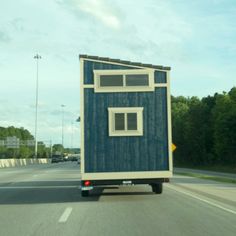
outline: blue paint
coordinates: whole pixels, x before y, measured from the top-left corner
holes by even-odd
[[[166,74],[166,72],[160,71],[155,71],[154,75],[154,79],[155,83],[167,83]]]
[[[93,70],[110,70],[112,69],[117,70],[124,69],[122,70],[129,69],[140,69],[138,68],[132,67],[119,65],[115,65],[106,63],[99,62],[87,61],[85,59],[84,64],[84,73],[86,76],[84,78],[84,84],[94,84],[93,77]]]
[[[168,140],[167,117],[167,90],[164,88],[155,88],[155,92],[135,92],[103,93],[94,93],[94,89],[84,88],[84,137],[85,169],[85,173],[106,172],[123,172],[168,170],[169,166],[168,159]],[[110,137],[108,130],[108,107],[144,107],[143,114],[143,136],[135,136]],[[85,61],[84,70],[84,79],[87,84],[93,83],[93,69],[129,69],[129,67],[113,65],[111,64]],[[159,78],[164,78],[162,72]]]

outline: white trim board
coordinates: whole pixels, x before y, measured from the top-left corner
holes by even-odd
[[[170,78],[169,80],[170,75],[169,70],[166,74],[167,78],[167,118],[168,136],[168,147],[169,165],[169,170],[172,171],[173,171],[173,160],[172,143],[172,133],[171,116],[171,102],[170,85]]]
[[[85,173],[84,172],[85,167],[84,154],[84,86],[83,88],[84,80],[84,60],[82,59],[80,59],[80,118],[81,136],[81,146],[80,144],[81,152],[81,164],[80,166],[81,170],[81,174]]]
[[[93,173],[84,173],[82,176],[82,180],[106,180],[125,179],[140,179],[159,178],[169,178],[173,176],[172,171],[143,171],[141,172],[111,172]]]
[[[168,84],[166,83],[155,83],[154,86],[154,88],[163,87],[168,87]],[[94,89],[95,87],[95,85],[93,84],[83,84],[83,88],[85,88]],[[128,91],[131,92],[138,92],[136,91]],[[128,92],[126,91],[121,91],[124,92]]]
[[[108,107],[108,120],[109,132],[109,136],[142,136],[143,134],[143,107]],[[127,113],[136,113],[137,115],[137,130],[128,130],[127,125]],[[118,113],[124,113],[124,130],[115,130],[115,114]]]
[[[115,93],[116,92],[137,92],[150,91],[154,91],[154,70],[152,69],[134,69],[118,70],[112,69],[114,70],[93,70],[94,78],[94,83],[95,87],[94,91],[97,93],[102,93],[111,92]],[[127,86],[125,82],[129,79],[125,76],[129,76],[127,75],[148,75],[148,85],[136,86]],[[100,83],[100,77],[104,75],[105,76],[109,75],[112,76],[116,75],[121,76],[122,76],[122,85],[120,86],[101,86]]]

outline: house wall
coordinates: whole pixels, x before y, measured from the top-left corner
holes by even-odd
[[[154,79],[155,83],[167,83],[166,72],[162,71],[155,71],[154,75]]]
[[[119,65],[117,65],[105,63],[90,61],[84,61],[84,84],[94,84],[93,77],[93,70],[106,70],[115,69],[113,70],[122,69],[138,69],[138,68]]]
[[[110,172],[150,171],[165,170],[169,169],[168,143],[167,112],[167,87],[156,87],[154,92],[108,93],[94,93],[94,88],[84,88],[84,165],[85,173]],[[108,134],[108,107],[144,107],[143,114],[143,136],[133,137],[110,137]],[[135,69],[137,68],[90,61],[84,61],[84,84],[93,84],[93,69]],[[155,71],[155,82],[166,83],[166,77],[165,72],[159,71]]]
[[[115,69],[113,70],[122,69],[140,69],[137,67],[133,67],[118,65],[105,63],[90,61],[84,61],[84,73],[85,75],[84,80],[84,84],[92,84],[94,83],[93,78],[93,70],[104,70]],[[158,71],[156,70],[154,74],[154,79],[155,83],[167,83],[166,74],[166,72],[164,71]]]

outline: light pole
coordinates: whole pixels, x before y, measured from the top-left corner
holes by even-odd
[[[65,105],[63,104],[61,104],[62,110],[62,148],[64,148],[64,109]]]
[[[52,144],[52,140],[50,140],[50,158],[52,158],[52,148],[53,150]]]
[[[38,149],[37,140],[37,123],[38,107],[38,62],[40,58],[41,60],[41,56],[37,54],[34,57],[35,60],[36,58],[36,68],[37,66],[36,73],[36,95],[35,110],[35,158],[37,158],[37,147]]]
[[[72,151],[73,141],[73,122],[71,120],[71,149]]]

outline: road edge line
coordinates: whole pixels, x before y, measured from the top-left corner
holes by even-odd
[[[226,208],[220,205],[207,200],[199,197],[187,192],[180,190],[179,190],[172,186],[171,187],[169,186],[164,186],[175,191],[186,195],[198,200],[208,204],[216,207],[220,209],[236,215],[236,211]]]

